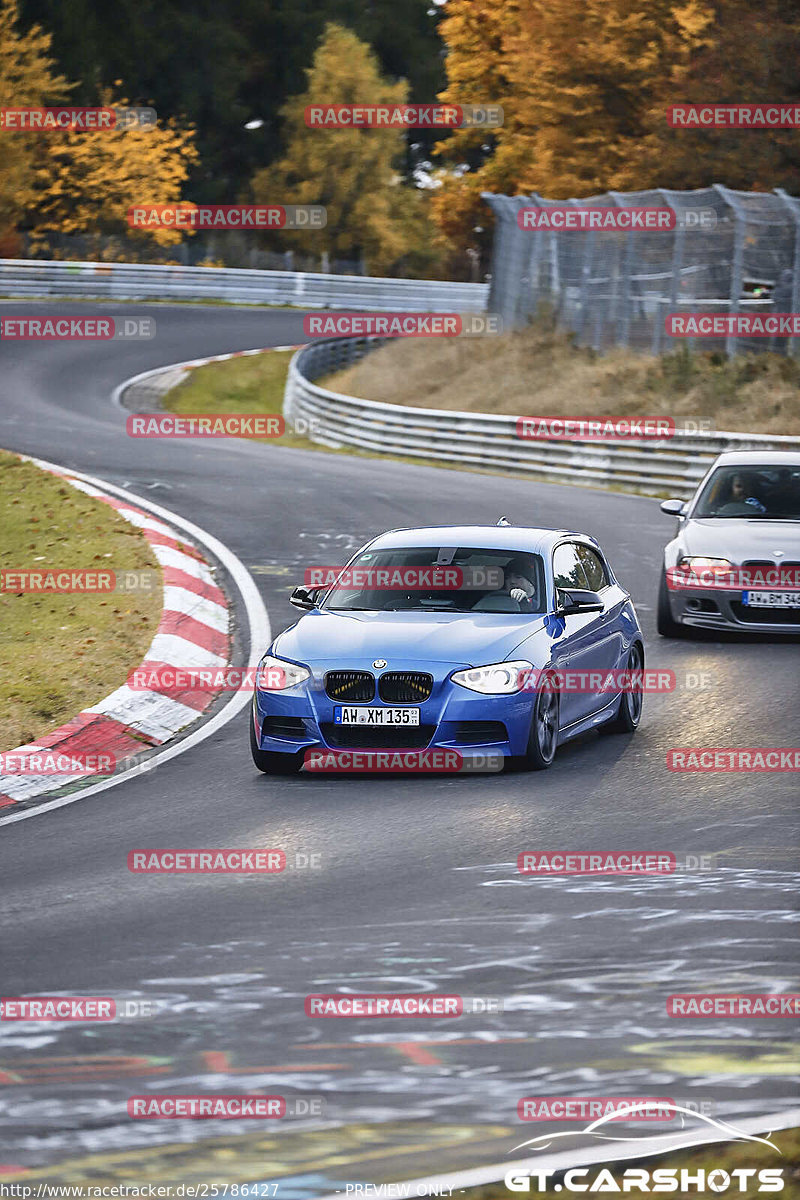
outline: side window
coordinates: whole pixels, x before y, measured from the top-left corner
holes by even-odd
[[[578,554],[578,548],[575,543],[564,543],[556,548],[553,559],[553,568],[555,587],[564,589],[575,588],[587,589],[589,587],[581,560]]]
[[[582,545],[577,548],[579,556],[584,568],[590,590],[598,592],[610,583],[607,571],[601,557],[592,548]]]

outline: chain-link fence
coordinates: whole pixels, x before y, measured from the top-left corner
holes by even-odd
[[[657,354],[684,344],[728,353],[771,350],[795,355],[800,353],[800,338],[787,335],[788,322],[762,321],[761,327],[778,331],[758,336],[742,321],[711,324],[690,320],[690,314],[719,315],[797,313],[800,309],[800,201],[777,188],[774,193],[740,192],[718,185],[686,193],[661,189],[627,193],[612,192],[580,200],[556,201],[534,195],[513,197],[482,193],[496,217],[489,310],[502,316],[505,327],[520,327],[544,307],[554,312],[559,325],[574,332],[580,344],[602,352],[616,345]],[[655,209],[651,227],[616,228],[634,219],[630,213],[620,218],[621,209]],[[601,209],[600,215],[569,218],[583,228],[565,228],[565,210]]]

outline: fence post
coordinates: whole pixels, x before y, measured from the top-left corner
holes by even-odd
[[[800,208],[796,199],[788,196],[784,189],[776,187],[775,191],[783,203],[788,209],[793,220],[795,232],[794,239],[793,268],[793,279],[791,309],[792,313],[800,312]],[[789,356],[798,357],[798,339],[790,336],[787,343],[787,352]]]
[[[728,188],[715,183],[714,187],[733,211],[735,220],[733,257],[731,267],[729,305],[729,315],[737,315],[740,311],[740,305],[743,286],[743,274],[745,223],[744,213],[735,195]],[[738,355],[738,345],[736,336],[729,332],[726,341],[726,353],[731,359]]]
[[[589,297],[591,280],[591,274],[593,267],[596,232],[592,227],[585,238],[585,250],[581,267],[580,305],[575,330],[578,340],[582,338],[585,329],[588,312]],[[567,202],[577,207],[581,207],[581,201],[572,199]]]

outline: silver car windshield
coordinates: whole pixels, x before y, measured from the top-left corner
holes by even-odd
[[[408,547],[366,551],[347,568],[322,605],[326,609],[342,611],[416,611],[522,613],[542,613],[547,610],[543,560],[536,554],[470,547]]]
[[[692,518],[756,518],[766,520],[800,520],[800,466],[750,465],[746,467],[734,466],[720,466],[709,478],[692,513]]]

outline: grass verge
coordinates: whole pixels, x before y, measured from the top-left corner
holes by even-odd
[[[234,358],[193,368],[185,380],[166,394],[163,401],[164,408],[173,413],[237,413],[282,414],[284,391],[289,365],[295,351],[288,350]],[[283,446],[320,449],[307,438],[287,433],[279,439],[258,439]]]
[[[771,1194],[779,1194],[783,1200],[800,1200],[800,1130],[794,1129],[776,1132],[771,1139],[781,1152],[780,1156],[768,1147],[749,1142],[712,1145],[640,1160],[607,1165],[618,1187],[603,1187],[602,1194],[626,1194],[630,1196],[641,1196],[647,1194],[646,1190],[635,1187],[623,1189],[622,1179],[624,1171],[638,1168],[650,1171],[666,1168],[689,1171],[690,1175],[696,1175],[702,1168],[706,1173],[705,1188],[680,1186],[680,1175],[676,1190],[660,1192],[683,1200],[687,1197],[722,1195],[741,1197],[764,1196],[767,1190],[760,1190],[757,1176],[746,1178],[746,1190],[740,1190],[740,1177],[730,1175],[736,1169],[783,1168],[783,1190],[777,1193],[773,1185],[768,1189]],[[539,1191],[537,1178],[532,1178],[530,1192],[514,1193],[501,1182],[483,1187],[462,1190],[459,1194],[465,1200],[511,1200],[516,1195],[528,1200],[539,1197],[549,1200],[562,1200],[571,1195],[600,1193],[591,1187],[602,1169],[602,1164],[586,1168],[588,1173],[573,1180],[578,1187],[568,1188],[562,1184],[563,1175],[555,1175],[547,1180],[547,1190]],[[718,1189],[708,1187],[708,1173],[721,1169],[731,1176],[728,1186]],[[651,1193],[656,1187],[652,1180],[649,1184]],[[716,1182],[724,1182],[718,1176]]]
[[[616,349],[601,357],[590,349],[576,348],[572,335],[556,330],[544,319],[523,330],[492,337],[396,339],[368,355],[358,363],[319,382],[327,388],[365,399],[418,407],[517,415],[591,416],[672,416],[675,420],[706,419],[717,430],[800,435],[800,361],[772,353],[727,358],[721,353],[690,352],[687,346],[658,358]]]
[[[0,749],[10,749],[30,742],[61,725],[123,684],[130,670],[141,662],[158,625],[162,604],[161,588],[153,592],[91,594],[13,593],[0,590],[0,693],[5,699],[0,715]],[[160,569],[148,545],[138,530],[107,505],[76,490],[63,480],[8,452],[0,450],[0,525],[4,534],[0,550],[0,569],[109,569],[114,571]]]

